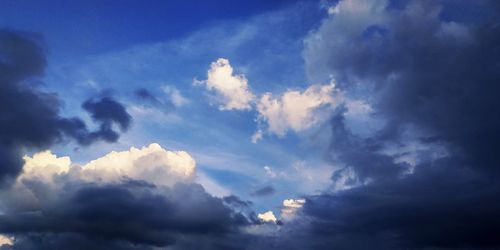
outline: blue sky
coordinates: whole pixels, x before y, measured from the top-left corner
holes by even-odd
[[[317,2],[265,1],[250,3],[190,1],[175,3],[159,1],[147,6],[134,1],[82,2],[64,3],[50,0],[47,4],[27,1],[6,4],[0,12],[3,17],[0,24],[13,29],[25,30],[42,35],[48,51],[48,65],[41,88],[58,94],[64,104],[63,113],[70,115],[85,115],[79,104],[92,96],[108,92],[123,102],[129,109],[135,105],[142,105],[134,94],[137,89],[144,88],[167,103],[169,97],[161,90],[167,86],[179,92],[187,103],[179,107],[152,107],[156,113],[133,117],[133,127],[114,144],[102,143],[85,147],[57,145],[51,150],[56,154],[71,156],[74,161],[85,162],[106,154],[112,150],[125,150],[132,146],[139,147],[156,142],[170,150],[187,150],[197,159],[199,174],[211,179],[229,193],[254,201],[258,210],[278,210],[283,199],[300,197],[304,193],[322,189],[327,178],[322,177],[321,184],[311,178],[310,183],[296,183],[308,178],[306,173],[294,173],[294,164],[300,164],[307,168],[332,171],[311,141],[312,134],[297,134],[292,132],[282,137],[271,135],[254,145],[250,138],[257,128],[255,111],[220,112],[216,104],[211,104],[205,88],[193,84],[194,79],[205,80],[211,63],[219,58],[227,58],[237,74],[245,74],[254,93],[278,93],[291,89],[302,89],[310,85],[305,74],[302,56],[303,40],[310,30],[318,26],[327,11]],[[265,176],[264,165],[294,176],[289,179],[272,180]],[[249,193],[269,185],[276,189],[276,193],[265,197],[252,197]],[[22,16],[32,16],[29,20]]]

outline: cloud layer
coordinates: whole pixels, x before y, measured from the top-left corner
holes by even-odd
[[[193,182],[195,171],[195,160],[185,152],[168,151],[155,144],[140,149],[132,148],[128,151],[114,152],[81,166],[72,164],[68,157],[57,157],[49,152],[43,152],[30,157],[26,157],[23,172],[12,187],[0,193],[2,199],[0,221],[0,233],[13,236],[16,247],[29,248],[30,244],[37,244],[33,247],[84,249],[89,246],[103,248],[111,247],[128,248],[174,245],[181,244],[183,238],[196,237],[210,237],[212,245],[216,239],[222,240],[232,232],[237,232],[238,227],[249,223],[246,217],[232,210],[227,203],[206,193],[202,186]]]

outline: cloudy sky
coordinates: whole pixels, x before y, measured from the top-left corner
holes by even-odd
[[[498,0],[383,0],[169,1],[58,1],[0,0],[0,249],[298,249],[500,249],[500,241],[500,9]]]

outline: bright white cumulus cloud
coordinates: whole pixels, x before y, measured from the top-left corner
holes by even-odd
[[[280,220],[290,221],[296,218],[297,214],[302,208],[306,202],[306,200],[304,199],[284,199],[282,205],[281,212],[281,216]],[[273,212],[274,211],[268,211],[261,213],[257,214],[257,216],[262,222],[275,223],[279,220],[278,219]]]
[[[211,63],[211,66],[207,74],[207,79],[203,81],[199,81],[199,83],[204,84],[208,90],[215,92],[217,101],[220,105],[219,110],[250,110],[255,97],[248,87],[248,81],[244,75],[235,75],[233,68],[230,64],[229,60],[220,57],[217,61]]]
[[[196,161],[185,151],[167,151],[158,144],[153,143],[146,147],[138,148],[133,147],[125,151],[109,153],[102,157],[82,165],[73,163],[69,157],[58,157],[49,151],[40,152],[33,155],[24,157],[25,162],[22,173],[17,177],[17,181],[8,189],[0,190],[0,200],[4,201],[0,206],[0,213],[7,211],[15,211],[19,208],[36,210],[44,206],[49,206],[60,199],[59,195],[69,186],[93,184],[101,185],[118,184],[130,181],[132,183],[147,183],[155,185],[160,188],[170,188],[179,183],[190,183],[195,181],[196,175]]]
[[[275,134],[281,137],[285,136],[288,131],[299,132],[306,130],[322,122],[328,118],[331,111],[335,109],[343,100],[341,92],[336,89],[333,81],[328,84],[321,85],[317,84],[311,85],[304,90],[289,90],[279,94],[265,93],[258,97],[250,91],[247,78],[243,75],[235,75],[232,67],[227,59],[220,58],[216,61],[212,62],[207,74],[208,76],[206,80],[200,81],[195,80],[195,83],[205,85],[207,89],[216,93],[216,102],[220,103],[219,110],[250,110],[255,109],[257,113],[258,128],[251,138],[252,143],[256,143],[262,139],[265,134]]]
[[[13,239],[14,241],[13,237],[11,237],[0,234],[0,249],[3,246],[8,247],[13,245]],[[6,248],[9,249],[11,248]]]
[[[331,112],[340,102],[341,97],[340,93],[336,91],[334,83],[326,85],[312,85],[303,91],[293,90],[287,91],[281,95],[276,97],[269,93],[265,93],[260,99],[257,104],[258,117],[258,121],[263,124],[267,132],[275,134],[279,136],[283,136],[290,130],[297,132],[305,130],[323,121],[328,117],[327,113]]]
[[[272,211],[266,211],[268,212],[260,213],[257,216],[261,221],[266,222],[271,222],[275,223],[277,220],[276,216],[274,214]]]
[[[113,151],[102,157],[91,161],[84,165],[72,164],[70,157],[58,157],[49,151],[38,153],[31,157],[27,156],[24,157],[25,163],[22,174],[17,179],[21,181],[30,180],[37,180],[46,183],[54,183],[57,178],[63,176],[72,180],[76,180],[88,182],[101,182],[110,183],[117,182],[127,179],[140,180],[159,185],[170,186],[180,181],[190,181],[195,177],[196,163],[194,159],[185,151],[169,151],[162,148],[159,144],[154,143],[140,149],[132,147],[129,150],[118,152]]]

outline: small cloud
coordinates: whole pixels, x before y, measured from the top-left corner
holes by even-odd
[[[303,207],[307,200],[303,199],[285,199],[283,202],[283,207],[281,210],[281,215],[282,219],[289,220],[295,218],[296,215],[299,210]]]
[[[186,105],[189,104],[190,101],[181,94],[179,90],[172,86],[166,85],[161,87],[162,91],[169,97],[171,103],[176,107],[181,107]]]
[[[274,194],[276,191],[273,186],[266,186],[261,188],[260,188],[252,192],[251,193],[252,196],[265,196]]]
[[[147,100],[153,103],[159,103],[159,100],[151,93],[146,89],[144,88],[138,88],[140,89],[136,89],[134,93],[136,97],[141,98],[139,99]]]
[[[281,137],[285,135],[290,130],[297,132],[303,131],[314,126],[328,118],[327,113],[332,111],[340,102],[342,98],[340,92],[336,91],[334,83],[326,85],[313,85],[303,91],[290,90],[275,98],[271,93],[265,93],[260,99],[257,104],[258,118],[258,122],[266,127],[266,132],[275,134]],[[257,131],[255,138],[262,137],[262,132]]]
[[[10,237],[5,235],[0,234],[0,249],[4,249],[4,247],[6,247],[13,246],[14,242],[14,237]],[[11,248],[7,248],[5,249],[9,249]]]
[[[256,144],[259,140],[261,140],[263,136],[263,134],[262,130],[258,129],[260,130],[258,130],[252,135],[251,139],[252,143]]]
[[[277,173],[273,171],[271,167],[267,166],[264,166],[265,175],[268,177],[272,178],[276,178],[277,177]]]
[[[277,221],[277,219],[272,211],[268,211],[264,213],[260,213],[256,216],[262,221],[265,222],[269,222],[276,223]]]
[[[232,66],[230,64],[229,60],[220,57],[216,62],[212,62],[209,70],[207,74],[207,80],[201,81],[195,80],[194,83],[199,84],[206,85],[206,88],[210,91],[214,91],[218,97],[220,106],[219,107],[220,110],[251,110],[251,104],[255,98],[255,97],[249,89],[248,86],[248,81],[244,75],[234,75]]]

